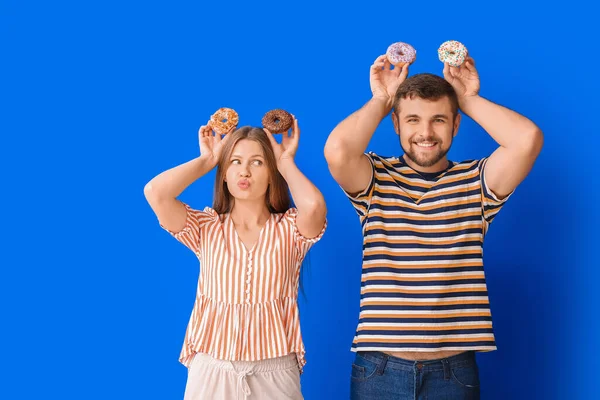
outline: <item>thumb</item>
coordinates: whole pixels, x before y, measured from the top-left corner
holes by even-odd
[[[277,142],[270,131],[268,130],[269,129],[263,128],[273,148],[275,148],[276,147],[278,143]]]
[[[443,74],[445,78],[447,81],[451,81],[452,79],[450,72],[450,68],[448,63],[444,63]]]
[[[403,82],[407,77],[409,70],[409,63],[405,63],[402,67],[400,72],[399,77],[400,82]]]

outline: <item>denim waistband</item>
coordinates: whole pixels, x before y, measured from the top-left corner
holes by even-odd
[[[411,371],[418,369],[424,372],[443,371],[445,366],[458,367],[476,363],[475,352],[469,351],[455,355],[450,357],[431,360],[424,360],[414,361],[392,356],[382,352],[376,351],[366,351],[368,352],[359,351],[357,354],[363,358],[377,364],[381,370],[388,368],[393,369],[407,371]]]

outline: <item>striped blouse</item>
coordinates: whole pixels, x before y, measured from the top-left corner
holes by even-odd
[[[449,168],[433,181],[425,180],[399,157],[381,157],[371,152],[367,155],[373,166],[373,175],[369,186],[355,197],[346,192],[360,218],[364,237],[359,321],[352,347],[352,351],[385,351],[389,352],[474,350],[487,351],[496,349],[483,264],[483,240],[490,224],[509,196],[500,200],[487,188],[483,174],[487,159],[450,164]]]
[[[186,225],[180,232],[174,232],[164,229],[195,253],[201,265],[195,302],[187,328],[179,361],[188,368],[196,352],[207,354],[218,359],[236,361],[256,361],[296,353],[301,371],[305,363],[305,350],[301,334],[297,299],[301,264],[309,249],[323,236],[327,222],[318,236],[309,239],[302,236],[296,226],[297,209],[293,208],[282,214],[272,214],[260,232],[257,242],[251,249],[247,249],[237,234],[229,214],[219,215],[209,206],[200,212],[183,203],[187,212]]]

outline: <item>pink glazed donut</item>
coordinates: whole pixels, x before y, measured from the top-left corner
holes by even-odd
[[[397,42],[389,46],[387,50],[386,55],[390,63],[395,66],[401,66],[405,64],[411,64],[416,58],[416,50],[410,45],[406,43],[401,42]]]

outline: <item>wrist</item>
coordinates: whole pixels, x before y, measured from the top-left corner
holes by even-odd
[[[389,96],[372,96],[371,101],[379,107],[381,107],[381,109],[389,112],[392,108],[392,98]]]
[[[207,167],[211,169],[215,167],[218,163],[218,159],[212,155],[201,155],[196,159],[198,162],[199,167]]]
[[[480,97],[478,94],[461,96],[458,98],[459,106],[459,107],[463,112],[468,113],[473,106],[479,101]]]
[[[372,103],[377,107],[384,113],[387,115],[391,110],[393,101],[391,100],[393,99],[388,96],[373,96],[371,100]]]
[[[277,161],[277,167],[280,173],[285,177],[285,175],[289,170],[295,166],[295,162],[293,157],[287,157]]]

